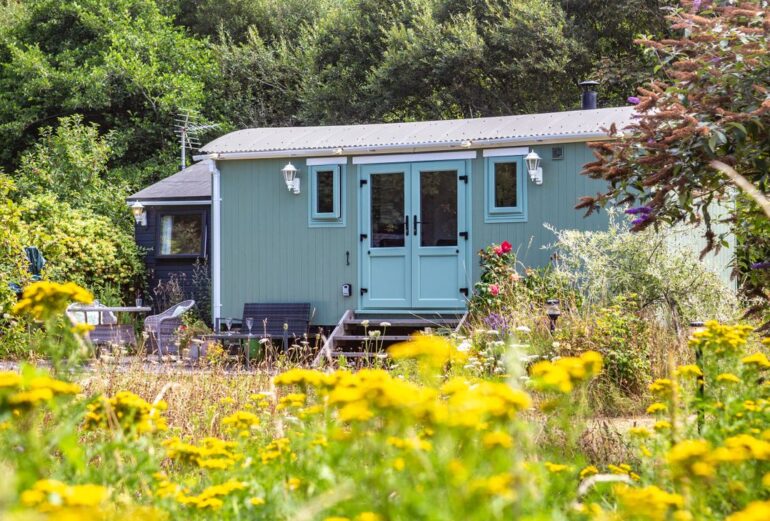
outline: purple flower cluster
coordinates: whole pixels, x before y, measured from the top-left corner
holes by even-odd
[[[499,332],[502,337],[506,337],[510,335],[512,330],[511,325],[506,317],[500,314],[496,313],[491,313],[482,320],[487,328],[495,330]]]
[[[751,264],[751,269],[754,270],[763,270],[770,269],[770,261],[760,261],[762,262],[758,262]]]
[[[640,103],[640,99],[638,97],[634,96],[631,96],[627,98],[627,102],[633,105],[637,105]]]
[[[653,218],[653,209],[648,206],[640,206],[642,207],[631,208],[626,210],[625,213],[630,215],[637,217],[631,222],[632,226],[636,226],[645,223]]]

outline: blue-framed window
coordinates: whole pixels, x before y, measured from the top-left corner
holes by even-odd
[[[485,222],[527,222],[526,180],[524,161],[524,156],[501,156],[485,158]]]
[[[344,197],[344,166],[336,164],[318,165],[308,167],[309,179],[309,223],[310,227],[345,226],[343,205]]]

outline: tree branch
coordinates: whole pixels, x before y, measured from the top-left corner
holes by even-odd
[[[730,180],[756,202],[766,215],[770,218],[770,201],[756,186],[741,175],[734,169],[728,165],[718,160],[712,160],[709,165],[725,174]]]

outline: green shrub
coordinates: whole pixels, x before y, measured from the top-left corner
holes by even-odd
[[[690,321],[707,319],[730,320],[736,318],[739,305],[736,295],[718,275],[699,260],[695,252],[680,245],[680,235],[677,229],[647,230],[635,233],[629,232],[626,226],[613,217],[607,231],[553,230],[558,240],[552,246],[555,253],[555,270],[581,290],[589,304],[596,306],[608,306],[616,298],[634,294],[640,309],[681,331]]]

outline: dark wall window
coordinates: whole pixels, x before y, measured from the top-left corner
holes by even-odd
[[[204,240],[204,226],[203,213],[179,213],[161,214],[159,218],[158,243],[158,256],[203,256]]]

